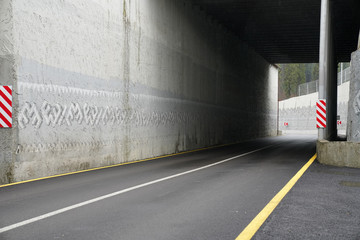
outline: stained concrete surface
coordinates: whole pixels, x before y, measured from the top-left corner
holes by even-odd
[[[312,165],[278,206],[255,235],[253,239],[301,239],[326,240],[339,239],[356,240],[360,239],[360,169],[335,167],[322,165],[315,161]]]
[[[16,129],[17,125],[13,118],[13,128],[0,128],[0,183],[11,182],[14,180],[13,171],[14,162],[16,157],[13,153],[15,152],[15,147],[17,140]],[[12,56],[9,55],[3,56],[0,55],[0,85],[10,86],[10,85],[14,88],[13,81],[14,75],[13,62]],[[16,92],[16,88],[13,92],[13,99],[17,99]],[[17,111],[17,106],[13,103],[13,113]]]
[[[343,166],[348,167],[360,168],[360,143],[356,142],[340,141],[330,141],[322,140],[317,142],[317,147],[318,159],[320,163],[325,164],[336,166],[343,167]]]
[[[353,142],[360,142],[360,49],[352,53],[351,64],[351,71],[350,90],[349,111],[348,126],[348,141]]]
[[[14,48],[13,43],[12,2],[11,0],[2,0],[0,3],[0,85],[12,86],[13,90],[13,101],[17,101],[17,94],[15,66],[15,58],[13,54]],[[13,128],[0,128],[0,183],[11,182],[14,180],[13,171],[14,163],[16,158],[15,153],[17,138],[17,129],[16,116],[13,120]],[[17,104],[13,102],[13,114],[16,115],[17,108]]]

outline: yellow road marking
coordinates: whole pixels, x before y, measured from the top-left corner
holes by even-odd
[[[258,230],[273,211],[282,200],[285,196],[292,188],[304,173],[310,166],[313,163],[317,156],[317,154],[315,154],[297,173],[275,196],[262,210],[249,224],[240,234],[236,239],[237,240],[250,240]]]
[[[0,185],[0,188],[10,186],[26,183],[31,182],[43,180],[53,178],[81,173],[92,171],[109,168],[125,165],[131,164],[148,161],[158,159],[174,156],[190,153],[195,152],[211,149],[216,148],[233,145],[239,143],[229,143],[231,144],[226,144],[214,146],[203,148],[177,153],[159,156],[157,157],[150,158],[139,160],[122,163],[106,166],[94,168],[83,170],[60,174],[49,176],[38,178],[22,181],[12,183],[8,184]]]

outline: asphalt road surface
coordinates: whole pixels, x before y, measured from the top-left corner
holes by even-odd
[[[183,239],[189,240],[202,239],[235,239],[239,234],[276,194],[315,153],[315,136],[284,136],[250,141],[239,144],[138,163],[38,181],[0,188],[0,240],[15,239],[108,239],[125,240],[152,239],[156,240]]]

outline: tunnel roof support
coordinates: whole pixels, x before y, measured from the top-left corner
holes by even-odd
[[[331,13],[331,6],[329,0],[322,0],[321,3],[320,35],[319,70],[319,99],[325,99],[327,107],[326,112],[326,128],[319,128],[318,133],[318,140],[334,140],[337,136],[337,127],[336,123],[337,115],[337,83],[336,79],[337,73],[337,63],[335,53],[333,33],[333,27]]]

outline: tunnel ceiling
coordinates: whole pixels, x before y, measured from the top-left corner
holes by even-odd
[[[221,24],[251,46],[267,60],[271,63],[303,63],[318,62],[319,56],[320,14],[321,0],[189,0],[194,4],[218,21]],[[350,61],[351,52],[356,50],[359,32],[360,0],[332,0],[333,12],[333,20],[335,24],[335,43],[337,60],[340,62]]]

